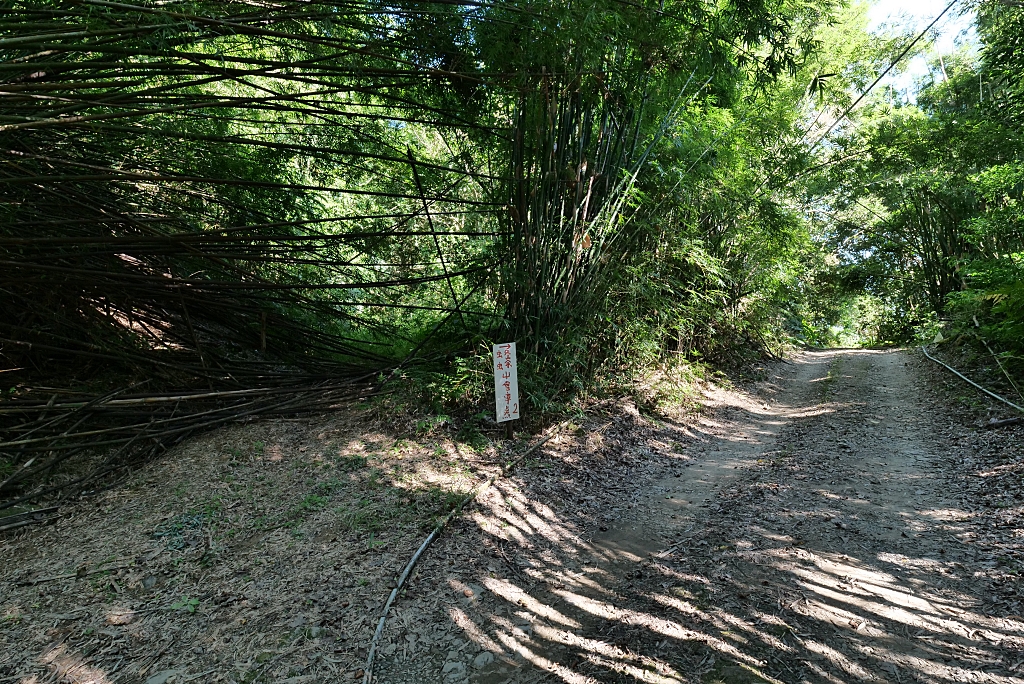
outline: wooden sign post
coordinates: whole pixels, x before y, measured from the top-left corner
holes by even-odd
[[[493,364],[495,383],[496,413],[496,419],[499,424],[520,418],[520,411],[518,389],[516,347],[514,342],[493,345]],[[507,423],[506,430],[510,437],[511,423]]]

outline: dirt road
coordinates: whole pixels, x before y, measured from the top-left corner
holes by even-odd
[[[495,489],[477,513],[432,551],[389,624],[376,681],[383,682],[820,682],[1024,682],[1024,625],[1018,555],[1009,557],[984,543],[982,523],[965,497],[972,476],[970,447],[951,445],[946,418],[930,397],[917,361],[905,352],[837,351],[801,354],[779,368],[754,394],[717,390],[707,396],[713,410],[694,425],[624,416],[557,445],[529,471]],[[1006,533],[1020,542],[1020,523]]]

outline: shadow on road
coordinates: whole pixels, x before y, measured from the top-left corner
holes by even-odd
[[[983,560],[957,534],[974,523],[971,514],[952,504],[935,472],[937,448],[927,408],[917,397],[917,380],[900,352],[846,352],[806,353],[758,398],[720,391],[715,417],[694,428],[702,454],[662,453],[661,472],[629,508],[626,497],[600,500],[596,516],[580,516],[593,489],[615,481],[611,466],[594,465],[591,485],[553,503],[508,481],[498,487],[472,519],[493,562],[472,580],[448,579],[454,601],[448,616],[472,641],[464,666],[461,652],[451,652],[440,681],[515,682],[552,681],[571,682],[1022,682],[1024,620],[1018,615],[993,615],[984,608]],[[668,445],[683,427],[664,426],[655,439]]]

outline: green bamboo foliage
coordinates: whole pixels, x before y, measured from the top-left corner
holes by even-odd
[[[491,272],[490,252],[499,231],[501,169],[477,150],[508,138],[498,123],[469,111],[481,79],[445,68],[437,57],[453,45],[419,48],[419,36],[428,25],[453,24],[468,32],[475,10],[438,3],[398,6],[308,1],[262,6],[246,2],[138,4],[89,1],[7,3],[0,20],[18,29],[0,40],[0,348],[14,391],[0,404],[0,495],[8,504],[85,484],[149,457],[193,432],[249,416],[318,410],[363,391],[358,384],[430,348],[430,335],[456,348],[495,317],[494,307],[482,297]],[[38,480],[76,461],[93,464],[85,479],[66,476],[47,486]]]
[[[590,372],[616,350],[592,332],[613,288],[631,273],[633,255],[649,248],[648,232],[633,221],[639,176],[670,125],[682,95],[728,99],[743,80],[771,79],[794,55],[787,26],[764,7],[681,2],[466,3],[357,0],[217,1],[12,0],[0,9],[0,356],[11,388],[0,406],[0,464],[20,468],[38,452],[52,455],[0,487],[2,497],[74,455],[113,449],[102,468],[118,469],[198,429],[243,416],[313,410],[348,392],[343,387],[422,362],[467,352],[481,342],[512,334],[534,358],[539,382],[563,383],[581,353]],[[798,3],[777,10],[794,16],[807,10]]]

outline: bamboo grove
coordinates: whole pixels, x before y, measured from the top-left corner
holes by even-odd
[[[12,0],[0,5],[0,375],[0,496],[4,507],[96,486],[198,430],[258,415],[297,414],[365,395],[406,369],[448,363],[500,338],[519,339],[531,377],[526,388],[536,406],[572,392],[625,355],[712,353],[721,338],[764,344],[765,309],[749,302],[782,287],[763,280],[777,258],[754,245],[786,245],[793,220],[779,204],[762,203],[737,216],[730,202],[762,181],[765,152],[736,151],[734,142],[748,134],[775,82],[796,70],[828,8],[797,2],[520,2],[261,0],[194,1]]]

